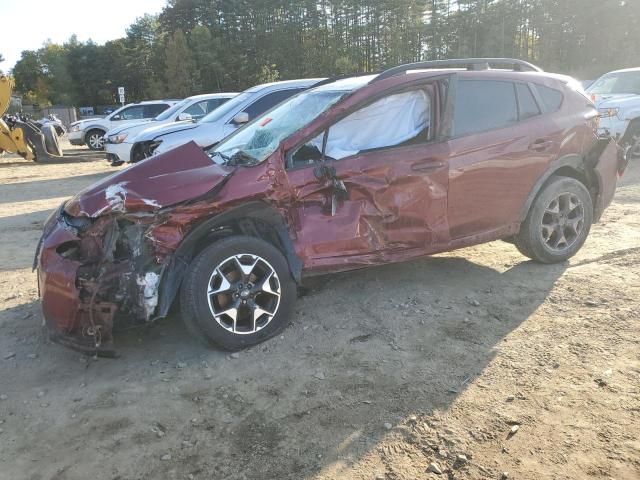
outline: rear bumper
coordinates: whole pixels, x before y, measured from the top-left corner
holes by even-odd
[[[595,220],[599,220],[607,207],[610,205],[613,200],[617,186],[618,177],[622,175],[626,169],[628,161],[624,152],[613,138],[600,140],[602,152],[599,157],[594,169],[598,182],[598,195],[595,202],[594,208]]]

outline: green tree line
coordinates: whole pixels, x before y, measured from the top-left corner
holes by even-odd
[[[164,97],[182,97],[199,93],[222,91],[239,91],[258,83],[273,80],[377,71],[393,65],[421,60],[489,56],[522,58],[538,64],[547,70],[570,74],[583,79],[592,78],[613,69],[640,65],[640,1],[636,0],[169,0],[160,14],[141,17],[128,28],[125,37],[99,45],[91,41],[81,42],[73,35],[63,45],[47,42],[37,51],[24,51],[13,70],[17,88],[29,102],[83,105],[114,104],[117,86],[126,87],[129,100]]]

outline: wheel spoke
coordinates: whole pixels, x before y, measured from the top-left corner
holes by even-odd
[[[208,295],[215,295],[227,292],[231,290],[232,286],[223,273],[217,267],[214,273],[217,273],[221,279],[221,283],[219,287],[214,289],[209,284]]]
[[[236,255],[234,259],[237,266],[240,270],[245,278],[249,277],[258,263],[261,258],[254,256],[252,256],[253,263],[249,265],[244,265]]]
[[[563,247],[560,246],[562,245],[567,246],[567,241],[565,236],[564,229],[560,227],[559,226],[556,230],[557,237],[554,243],[554,248],[558,249]]]
[[[551,225],[543,225],[542,228],[542,232],[545,242],[548,242],[553,234],[555,230],[555,227]]]
[[[227,330],[236,334],[252,334],[264,328],[273,320],[279,307],[281,298],[281,289],[278,274],[269,262],[259,256],[248,253],[241,253],[229,257],[218,264],[211,274],[207,288],[209,308],[214,319],[218,324]]]
[[[238,311],[237,304],[234,304],[234,306],[223,311],[219,312],[217,316],[219,317],[223,315],[226,315],[231,318],[233,323],[232,326],[232,331],[235,333],[237,329],[237,323]]]
[[[258,288],[258,291],[261,292],[276,296],[276,297],[280,297],[280,292],[278,291],[274,291],[271,286],[271,279],[274,275],[274,271],[270,271],[268,275],[261,283]]]
[[[275,312],[269,311],[262,307],[254,303],[251,307],[252,307],[252,327],[253,331],[257,331],[257,321],[262,315],[266,314],[270,317],[274,317],[273,316]]]

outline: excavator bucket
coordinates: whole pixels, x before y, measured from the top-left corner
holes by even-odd
[[[53,138],[50,131],[44,132],[36,125],[30,122],[18,120],[11,122],[11,127],[2,117],[8,110],[11,100],[11,95],[13,88],[13,81],[9,76],[0,75],[0,153],[6,151],[10,153],[17,153],[27,160],[42,161],[42,160],[62,158],[62,152],[57,142],[57,137]]]

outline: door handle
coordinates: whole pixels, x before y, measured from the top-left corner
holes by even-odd
[[[539,139],[530,144],[529,146],[529,150],[540,151],[538,152],[544,151],[552,147],[553,146],[555,142],[551,140],[545,139]]]
[[[427,160],[412,164],[411,169],[414,171],[423,171],[421,172],[427,171],[436,170],[444,166],[444,162],[438,162],[431,160]]]

